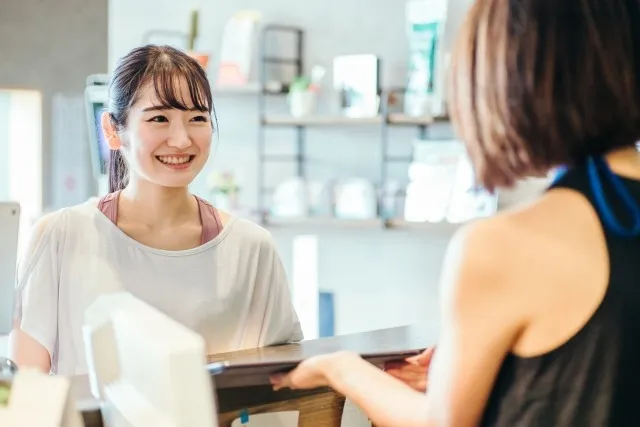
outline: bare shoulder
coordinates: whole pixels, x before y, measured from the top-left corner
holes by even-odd
[[[604,241],[602,231],[596,213],[585,197],[572,190],[554,189],[544,194],[532,203],[502,212],[490,218],[472,222],[464,226],[455,234],[450,243],[445,263],[443,284],[451,287],[450,292],[456,295],[470,295],[470,299],[478,293],[491,292],[494,296],[502,295],[508,303],[522,298],[524,288],[533,292],[546,292],[542,283],[556,284],[561,277],[592,263],[601,263]]]
[[[532,202],[522,206],[506,210],[490,218],[473,222],[461,229],[457,238],[465,241],[470,250],[486,248],[491,251],[480,251],[484,257],[496,260],[507,258],[530,257],[536,255],[543,258],[549,255],[544,249],[574,246],[584,243],[585,239],[598,240],[602,238],[602,230],[595,210],[584,196],[572,190],[566,189],[553,189]]]
[[[501,256],[512,257],[520,257],[529,265],[536,261],[551,265],[555,262],[570,262],[574,257],[557,258],[558,255],[564,255],[568,252],[578,255],[582,253],[581,248],[589,249],[600,246],[604,243],[602,227],[594,208],[585,196],[571,189],[557,188],[547,192],[531,203],[504,212],[489,221],[486,228],[501,236]]]

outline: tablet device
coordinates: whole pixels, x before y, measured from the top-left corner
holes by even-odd
[[[249,363],[215,362],[210,363],[207,367],[209,373],[216,376],[215,380],[216,388],[221,389],[253,386],[270,385],[269,379],[271,374],[285,373],[294,369],[303,360],[284,360],[279,362]],[[413,351],[407,351],[387,353],[361,354],[362,358],[376,366],[382,368],[386,363],[391,362],[402,361],[409,357],[416,356],[425,350],[415,350]]]
[[[300,342],[295,344],[278,345],[227,353],[211,355],[207,368],[210,374],[215,375],[216,389],[270,385],[269,378],[271,374],[290,371],[308,357],[345,350],[357,353],[364,359],[381,368],[388,362],[400,361],[419,354],[434,340],[426,332],[414,327],[399,327]]]
[[[8,335],[12,328],[13,320],[14,298],[16,282],[18,241],[20,214],[20,205],[16,202],[0,202],[0,335]]]

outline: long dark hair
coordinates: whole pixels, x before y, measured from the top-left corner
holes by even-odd
[[[161,106],[185,111],[192,107],[204,112],[208,111],[215,119],[215,111],[209,82],[205,71],[196,60],[183,52],[168,46],[147,45],[133,50],[119,61],[113,73],[109,88],[109,101],[106,109],[112,124],[118,132],[122,131],[126,126],[130,108],[138,100],[140,92],[147,83],[153,84]],[[124,189],[129,181],[129,169],[125,158],[120,150],[111,150],[108,170],[109,178],[109,193]],[[188,82],[189,93],[193,106],[188,106],[180,95],[176,81],[183,78]]]

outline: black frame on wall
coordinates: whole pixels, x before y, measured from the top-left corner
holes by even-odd
[[[303,61],[304,55],[304,30],[298,27],[274,24],[263,26],[260,33],[259,48],[259,80],[258,107],[260,124],[258,128],[258,169],[257,178],[258,200],[258,212],[261,223],[266,223],[267,213],[265,198],[265,194],[272,190],[264,186],[266,181],[265,166],[267,162],[297,161],[297,170],[298,176],[304,177],[304,128],[300,126],[296,127],[297,131],[296,137],[298,154],[294,156],[268,155],[265,150],[266,136],[265,121],[267,96],[276,95],[286,95],[288,91],[288,84],[284,83],[280,90],[273,91],[268,89],[268,66],[274,65],[294,67],[294,77],[303,76],[304,65]],[[295,37],[296,55],[292,58],[267,55],[267,44],[270,34],[291,34]]]

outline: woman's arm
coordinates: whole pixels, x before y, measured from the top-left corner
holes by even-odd
[[[297,389],[307,389],[325,386],[329,386],[339,393],[349,398],[364,411],[376,426],[404,427],[423,426],[428,426],[429,415],[426,395],[415,390],[409,386],[360,358],[357,354],[349,352],[339,352],[315,357],[302,362],[295,370],[288,374],[280,374],[272,376],[271,380],[275,390],[287,387]]]
[[[38,369],[45,373],[49,373],[51,368],[51,357],[48,351],[43,345],[21,329],[19,322],[15,322],[12,332],[10,333],[9,358],[21,368],[28,367]]]
[[[48,342],[51,347],[56,326],[56,318],[51,317],[57,310],[57,273],[52,266],[53,260],[44,253],[50,248],[50,237],[48,231],[55,220],[55,213],[42,217],[34,226],[28,244],[20,259],[18,267],[18,280],[17,284],[14,326],[10,335],[9,356],[19,367],[32,367],[49,374],[51,367],[51,355],[44,343]]]
[[[310,388],[327,385],[350,398],[367,413],[374,424],[382,426],[473,426],[479,422],[501,363],[524,325],[522,300],[508,276],[509,246],[499,238],[501,225],[489,220],[466,227],[453,238],[446,257],[442,278],[442,301],[443,331],[429,371],[429,387],[426,395],[415,390],[352,354],[342,353],[309,359],[287,375],[271,378],[275,387]]]

